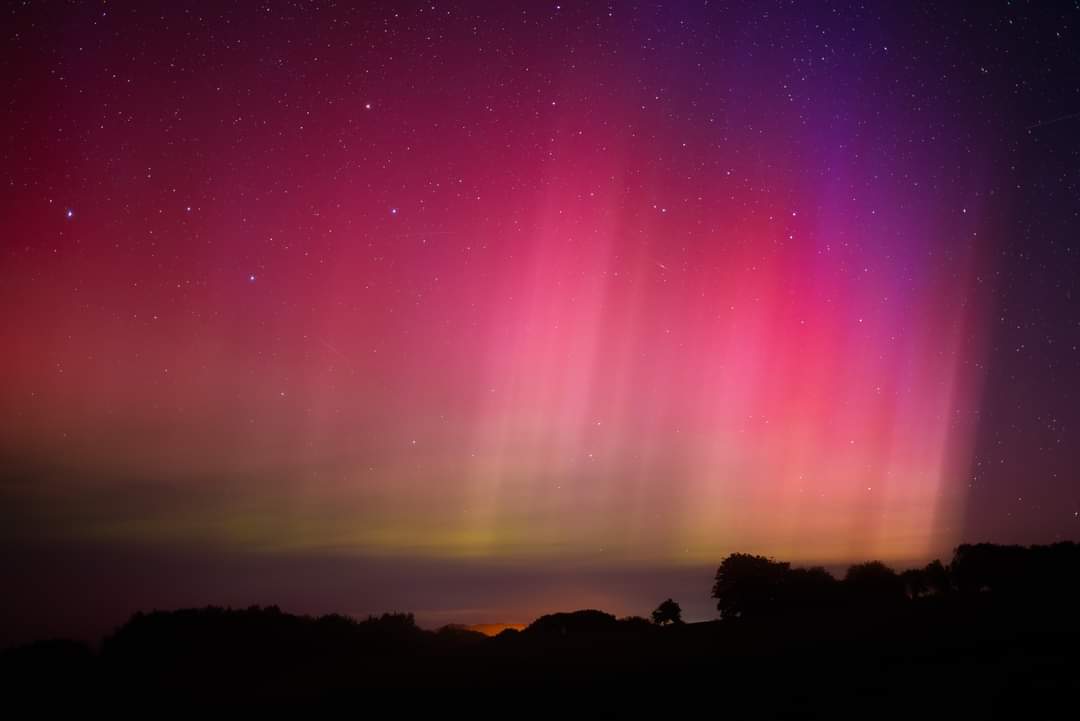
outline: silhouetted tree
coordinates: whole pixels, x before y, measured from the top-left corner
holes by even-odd
[[[906,595],[911,599],[915,599],[926,595],[929,591],[929,585],[925,569],[918,568],[904,570],[900,575],[900,579],[903,584]]]
[[[678,625],[683,623],[680,605],[672,599],[668,598],[659,605],[651,614],[653,623],[657,625],[665,625],[669,624]]]
[[[1047,546],[1033,546],[1028,549],[1026,564],[1029,569],[1028,584],[1032,593],[1043,592],[1049,599],[1067,604],[1075,603],[1080,592],[1080,546],[1072,542],[1060,542]]]
[[[790,566],[788,562],[778,562],[762,556],[734,553],[724,559],[717,571],[712,595],[717,601],[717,608],[723,618],[740,618],[750,616],[766,615],[777,610],[782,594],[782,586],[788,574]]]
[[[991,592],[997,600],[1008,599],[1014,602],[1030,602],[1032,598],[1041,597],[1041,603],[1066,603],[1080,594],[1080,546],[1071,542],[1061,542],[1050,545],[1034,545],[1029,547],[999,545],[986,543],[960,545],[955,549],[949,572],[956,589],[964,593]]]
[[[395,613],[384,613],[379,616],[369,615],[367,619],[358,624],[362,627],[368,627],[394,633],[412,633],[418,629],[413,613],[393,612]],[[325,620],[329,617],[325,616],[319,620]],[[333,613],[330,617],[336,616]]]
[[[895,571],[878,560],[852,565],[845,574],[844,585],[850,599],[861,603],[878,604],[887,604],[902,601],[905,595],[904,583]]]
[[[1019,546],[1007,546],[985,543],[975,545],[963,544],[955,549],[950,571],[958,589],[963,592],[995,591],[999,594],[1011,594],[1021,592],[1027,583],[1030,569],[1026,563],[1030,554],[1029,550]]]
[[[940,560],[935,560],[926,565],[923,571],[928,593],[937,594],[942,594],[947,593],[952,590],[952,584],[949,573]]]
[[[808,568],[790,569],[784,577],[780,590],[780,603],[786,612],[815,615],[835,605],[838,599],[839,582],[821,566]]]
[[[963,705],[986,686],[988,660],[1002,667],[990,679],[1028,679],[1015,706],[1005,706],[1022,718],[1047,687],[1071,688],[1077,668],[1067,654],[1080,636],[1080,546],[1070,543],[1025,547],[984,544],[959,546],[949,567],[937,561],[899,575],[880,562],[855,564],[839,582],[823,568],[799,568],[758,556],[734,553],[720,564],[713,593],[725,618],[763,618],[766,622],[697,624],[671,632],[657,626],[680,618],[678,603],[668,598],[650,619],[635,617],[618,619],[597,609],[543,616],[522,633],[507,628],[494,640],[456,625],[433,632],[418,628],[411,614],[390,613],[359,620],[344,615],[296,616],[274,607],[204,608],[137,614],[104,641],[98,654],[85,644],[55,641],[0,651],[0,684],[10,701],[12,689],[37,704],[55,697],[110,700],[111,695],[152,708],[164,698],[203,703],[341,698],[360,688],[476,687],[523,684],[549,689],[559,685],[672,684],[692,679],[708,682],[723,674],[731,681],[725,692],[741,692],[758,705],[809,673],[812,679],[798,693],[799,708],[812,691],[835,681],[837,667],[899,700],[927,680],[934,690],[950,688],[957,678],[963,680]],[[748,657],[775,656],[780,676],[739,671]],[[943,602],[908,599],[948,593]]]

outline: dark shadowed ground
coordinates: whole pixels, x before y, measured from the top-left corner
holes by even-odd
[[[632,707],[646,696],[688,701],[702,698],[731,713],[776,716],[1070,718],[1080,691],[1080,670],[1076,546],[1061,544],[1036,550],[985,545],[960,547],[949,566],[928,566],[925,572],[899,575],[879,564],[852,566],[843,580],[758,557],[733,554],[718,569],[714,593],[727,610],[723,621],[658,625],[639,617],[621,618],[596,610],[544,615],[522,631],[506,631],[492,638],[452,625],[433,632],[420,629],[411,614],[393,613],[358,621],[344,616],[295,616],[271,606],[232,610],[214,607],[137,615],[95,648],[75,641],[47,641],[8,650],[1,659],[6,699],[30,698],[40,705],[180,702],[252,705],[323,702],[356,703],[355,691],[367,689],[443,689],[446,694],[502,689],[589,691],[609,707]]]

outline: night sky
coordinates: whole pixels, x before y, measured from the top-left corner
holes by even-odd
[[[683,3],[251,3],[19,3],[4,10],[0,64],[0,587],[0,642],[60,633],[96,637],[141,608],[266,603],[305,613],[414,611],[422,624],[529,621],[540,613],[586,607],[642,616],[673,595],[692,619],[713,617],[710,577],[726,553],[745,551],[833,567],[874,558],[901,568],[943,557],[959,542],[1041,543],[1080,537],[1080,8],[1074,3]]]

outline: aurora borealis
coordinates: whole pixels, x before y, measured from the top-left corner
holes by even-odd
[[[604,604],[614,612],[645,613],[621,588],[658,600],[672,594],[667,579],[741,549],[806,563],[838,564],[874,558],[901,566],[944,555],[960,540],[1039,542],[1077,536],[1076,448],[1078,125],[1076,9],[825,3],[462,3],[328,4],[24,4],[5,10],[0,358],[0,488],[7,627],[41,604],[61,609],[63,589],[77,585],[93,624],[114,623],[144,604],[279,602],[303,611],[375,612],[406,603],[424,621],[521,622],[540,606]],[[708,608],[706,572],[699,600],[682,599],[689,610]]]

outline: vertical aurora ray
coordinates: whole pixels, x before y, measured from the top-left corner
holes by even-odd
[[[280,558],[335,556],[486,564],[508,569],[705,566],[738,549],[801,562],[925,561],[960,540],[995,319],[1009,207],[1000,134],[958,81],[991,84],[1009,100],[1018,84],[961,63],[951,46],[924,46],[943,24],[900,8],[846,16],[805,8],[705,7],[690,11],[569,8],[522,13],[499,5],[481,13],[386,10],[373,3],[358,9],[251,17],[236,9],[172,14],[151,26],[136,7],[98,17],[85,7],[19,9],[19,34],[4,50],[12,103],[5,118],[7,171],[0,293],[0,453],[6,465],[0,535],[11,543],[93,548],[98,544]]]
[[[158,318],[137,320],[150,343],[116,320],[115,309],[143,293],[137,280],[126,292],[99,277],[108,323],[77,326],[56,314],[51,347],[100,347],[102,356],[70,384],[33,358],[51,346],[20,344],[28,356],[9,356],[8,396],[26,384],[73,418],[83,437],[71,467],[113,457],[140,479],[221,476],[233,490],[221,506],[156,520],[170,538],[200,537],[277,549],[330,547],[361,553],[610,559],[614,561],[702,562],[739,546],[806,560],[921,557],[949,546],[959,499],[951,487],[965,477],[978,394],[977,361],[985,312],[975,281],[980,265],[974,209],[957,222],[956,199],[907,193],[863,199],[843,195],[851,179],[818,186],[793,180],[816,165],[812,156],[757,160],[757,170],[708,172],[693,196],[664,176],[638,181],[648,144],[599,149],[571,139],[530,170],[545,191],[458,221],[467,240],[385,219],[355,240],[331,241],[315,272],[290,277],[287,266],[262,269],[257,280],[218,278],[188,300],[194,320],[174,317],[171,332],[153,330]],[[38,422],[47,428],[62,414],[39,405]],[[127,434],[146,439],[125,451]],[[194,269],[214,260],[194,255]]]
[[[849,238],[842,218],[823,214],[806,224],[772,220],[698,241],[698,258],[663,262],[663,230],[641,241],[630,231],[605,230],[583,250],[566,231],[540,224],[524,278],[516,278],[494,317],[488,376],[491,400],[477,417],[471,500],[493,554],[525,536],[558,553],[590,555],[604,549],[612,558],[699,562],[742,546],[797,559],[837,561],[854,557],[919,558],[946,547],[954,539],[958,497],[950,486],[968,473],[979,377],[969,369],[978,348],[983,310],[974,294],[971,252],[940,278],[918,267],[916,257],[899,278],[865,257],[831,258],[830,237]],[[819,207],[811,195],[796,207]]]

